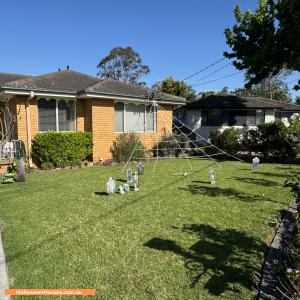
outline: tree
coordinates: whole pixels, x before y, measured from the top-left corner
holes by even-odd
[[[300,105],[300,96],[296,96],[295,103],[298,105]]]
[[[16,122],[17,115],[13,112],[13,110],[11,106],[11,96],[4,95],[0,95],[0,157],[2,156],[3,146],[12,138]]]
[[[259,0],[257,9],[252,14],[248,9],[244,14],[238,5],[234,10],[236,24],[230,29],[225,29],[225,35],[232,52],[225,52],[224,56],[231,59],[235,59],[233,63],[237,69],[246,71],[246,76],[247,82],[245,86],[248,88],[254,84],[258,84],[263,80],[278,74],[281,70],[286,69],[293,71],[300,71],[300,0]],[[294,89],[300,89],[300,79]]]
[[[203,98],[216,94],[216,92],[214,91],[203,91],[205,92],[200,92],[198,95],[201,97],[199,98]]]
[[[284,78],[285,74],[280,74],[278,75],[273,77],[269,77],[265,79],[264,79],[258,84],[254,85],[250,88],[240,88],[236,89],[233,93],[240,96],[244,96],[249,97],[249,96],[256,97],[262,97],[271,99],[283,102],[291,102],[292,100],[287,84],[283,81],[282,77],[283,75]]]
[[[101,60],[97,66],[100,71],[96,74],[101,78],[110,78],[122,81],[126,83],[130,83],[142,85],[146,85],[144,82],[140,82],[140,78],[150,72],[150,68],[146,65],[143,65],[140,55],[136,52],[130,47],[124,48],[118,47],[112,49],[109,54]]]
[[[195,91],[190,84],[189,86],[185,81],[179,80],[174,80],[171,75],[164,80],[157,84],[155,86],[158,91],[185,98],[188,101],[194,101],[198,98]]]

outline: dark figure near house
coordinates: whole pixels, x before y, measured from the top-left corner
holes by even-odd
[[[143,175],[144,171],[144,166],[140,161],[137,168],[137,171],[139,176],[142,175]]]
[[[18,159],[17,164],[17,173],[16,180],[19,182],[24,182],[26,178],[25,167],[24,159],[23,158],[19,158],[21,159]]]

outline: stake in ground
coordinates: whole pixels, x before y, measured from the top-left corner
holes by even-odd
[[[195,172],[188,176],[170,176],[170,168],[176,165],[179,170],[186,162],[182,160],[160,162],[159,172],[152,173],[153,164],[145,164],[145,175],[140,177],[141,188],[138,193],[131,192],[120,195],[106,196],[105,183],[110,175],[117,180],[117,186],[127,179],[121,173],[121,168],[100,167],[44,173],[28,177],[26,182],[12,185],[0,185],[0,223],[2,228],[11,286],[17,288],[94,288],[98,291],[96,299],[220,299],[253,299],[263,258],[274,229],[265,224],[271,219],[293,199],[288,189],[282,187],[284,181],[290,172],[299,172],[299,166],[270,165],[262,164],[258,172],[251,172],[251,164],[236,162],[224,162],[221,169],[215,168],[217,185],[210,185],[209,172],[212,161],[194,159]]]

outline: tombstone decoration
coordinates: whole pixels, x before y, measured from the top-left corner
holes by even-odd
[[[128,167],[127,174],[127,183],[133,182],[132,181],[132,170],[129,168]]]
[[[144,174],[144,166],[140,161],[137,168],[137,171],[139,176]]]
[[[134,178],[134,189],[135,191],[139,191],[139,180],[137,172],[135,172],[134,176],[133,180]]]
[[[111,195],[115,193],[115,185],[116,187],[115,181],[111,178],[113,177],[109,177],[109,179],[107,183],[106,182],[106,186],[107,194],[110,195]]]
[[[211,167],[209,172],[210,176],[210,180],[212,185],[216,184],[215,176],[215,172],[213,168]]]
[[[119,187],[119,192],[120,194],[124,194],[125,192],[124,187],[125,186],[121,185]]]
[[[20,158],[17,162],[16,168],[17,172],[17,176],[16,180],[19,182],[24,182],[25,180],[26,175],[25,174],[25,168],[24,159],[22,158]]]
[[[254,157],[256,158],[253,158],[252,163],[253,161],[252,167],[252,171],[255,172],[257,171],[258,167],[260,161],[258,157]]]
[[[130,192],[130,188],[129,184],[125,183],[123,186],[124,188],[125,193],[126,192]]]

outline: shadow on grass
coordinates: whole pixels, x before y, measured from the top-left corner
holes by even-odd
[[[172,252],[182,257],[191,288],[195,287],[197,284],[201,284],[213,295],[218,296],[227,291],[239,292],[238,288],[234,288],[231,286],[241,285],[252,291],[254,288],[255,276],[260,270],[252,265],[253,256],[260,256],[265,249],[266,245],[243,232],[233,229],[218,229],[206,224],[192,224],[190,225],[185,225],[180,229],[185,233],[195,235],[200,239],[188,248],[184,248],[175,241],[156,237],[148,241],[143,245],[149,248],[161,251]]]
[[[255,184],[263,186],[279,186],[280,184],[278,182],[270,180],[265,179],[261,179],[248,177],[231,177],[234,179],[238,181],[251,184]]]
[[[95,195],[107,195],[105,196],[109,195],[105,192],[95,192]]]
[[[244,192],[231,188],[223,188],[215,186],[207,185],[191,184],[184,188],[180,188],[181,190],[190,192],[191,194],[196,195],[206,195],[212,197],[224,196],[228,198],[233,198],[242,201],[266,201],[283,204],[286,205],[286,203],[284,202],[273,200],[271,198],[261,195],[255,195]]]

